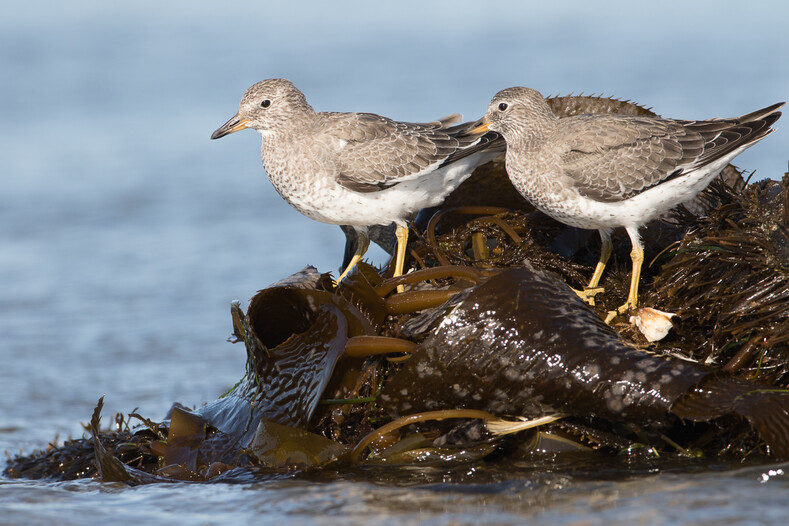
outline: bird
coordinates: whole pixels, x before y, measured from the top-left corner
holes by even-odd
[[[361,259],[369,246],[368,226],[395,224],[397,243],[393,273],[395,277],[403,273],[406,246],[408,238],[407,217],[421,209],[437,205],[473,172],[474,168],[503,154],[504,142],[497,134],[470,131],[477,123],[456,124],[462,117],[454,114],[434,122],[422,123],[401,122],[372,113],[316,112],[308,103],[305,95],[288,80],[275,78],[261,81],[248,88],[241,99],[238,112],[212,134],[210,139],[217,139],[246,128],[257,130],[262,137],[261,156],[265,171],[277,192],[300,213],[318,222],[350,226],[359,238],[354,254],[336,282],[341,282]]]
[[[781,102],[739,117],[702,120],[677,120],[658,117],[605,114],[585,114],[559,119],[538,91],[524,87],[512,87],[500,91],[493,97],[480,124],[469,131],[475,135],[489,130],[501,134],[506,142],[505,169],[515,188],[539,210],[560,222],[583,229],[598,229],[602,243],[600,257],[587,287],[578,295],[594,306],[594,295],[602,290],[598,286],[612,249],[611,233],[614,228],[624,227],[631,241],[632,272],[627,301],[614,311],[609,311],[606,321],[637,307],[639,282],[644,253],[638,229],[653,218],[694,197],[705,188],[732,159],[774,131],[771,127],[780,117]]]

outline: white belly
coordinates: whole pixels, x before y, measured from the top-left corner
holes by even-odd
[[[272,183],[283,198],[304,215],[314,220],[331,224],[358,226],[385,225],[393,222],[403,225],[408,216],[424,208],[438,205],[469,176],[477,165],[496,155],[480,153],[468,157],[415,179],[407,180],[388,188],[366,193],[350,190],[340,185],[332,178],[313,178],[310,184],[303,183],[299,184],[290,179],[277,177],[274,173],[269,175]]]
[[[532,179],[522,178],[520,183],[513,181],[517,189],[539,209],[556,220],[577,228],[606,230],[622,226],[636,228],[655,218],[664,212],[692,199],[709,184],[738,152],[733,154],[710,165],[691,171],[677,178],[654,187],[626,200],[611,202],[600,201],[582,196],[573,188],[563,187],[553,179],[537,176]]]

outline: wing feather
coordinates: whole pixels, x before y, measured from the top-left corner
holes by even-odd
[[[770,127],[781,115],[778,110],[783,104],[777,104],[744,116],[732,119],[714,119],[702,121],[684,121],[667,119],[595,114],[561,119],[557,133],[561,134],[563,147],[561,158],[564,174],[571,179],[582,195],[601,201],[613,202],[627,199],[657,185],[709,164],[761,139],[772,131]]]
[[[411,123],[395,121],[379,115],[367,113],[323,113],[319,130],[324,143],[333,150],[333,155],[337,160],[337,182],[353,191],[372,192],[427,173],[449,161],[454,154],[480,141],[480,136],[464,135],[454,130],[455,126],[450,132],[445,126],[453,124],[458,119],[454,115],[432,123]]]

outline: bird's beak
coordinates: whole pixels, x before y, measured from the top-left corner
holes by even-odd
[[[480,134],[489,131],[489,127],[491,123],[484,120],[484,118],[477,122],[475,127],[471,129],[468,133],[472,135]]]
[[[240,130],[247,128],[248,121],[250,120],[241,118],[237,114],[212,133],[211,139],[217,139]]]

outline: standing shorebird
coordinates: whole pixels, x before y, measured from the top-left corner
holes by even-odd
[[[601,255],[587,289],[579,294],[591,304],[612,249],[610,234],[613,228],[624,226],[632,243],[631,259],[633,264],[629,294],[626,302],[615,311],[609,312],[608,320],[637,306],[639,278],[644,257],[638,229],[663,212],[692,198],[706,187],[733,158],[772,132],[771,126],[779,119],[782,102],[737,118],[694,121],[601,114],[588,114],[560,119],[551,110],[540,93],[530,88],[514,87],[499,91],[492,100],[481,125],[473,130],[474,135],[488,129],[502,134],[507,144],[506,170],[515,188],[537,208],[560,222],[580,228],[599,230],[602,241]]]
[[[404,123],[369,113],[315,112],[301,92],[286,79],[268,79],[251,86],[242,97],[238,113],[213,133],[211,138],[216,139],[245,128],[257,129],[262,137],[261,157],[266,173],[277,191],[290,205],[309,218],[325,223],[352,226],[359,238],[356,252],[338,279],[342,280],[363,256],[369,245],[367,226],[395,223],[398,246],[395,258],[394,276],[402,275],[408,234],[406,219],[419,209],[439,205],[447,195],[470,175],[476,166],[500,155],[505,144],[493,134],[471,132],[472,123],[453,125],[460,118],[457,114],[433,123]]]

